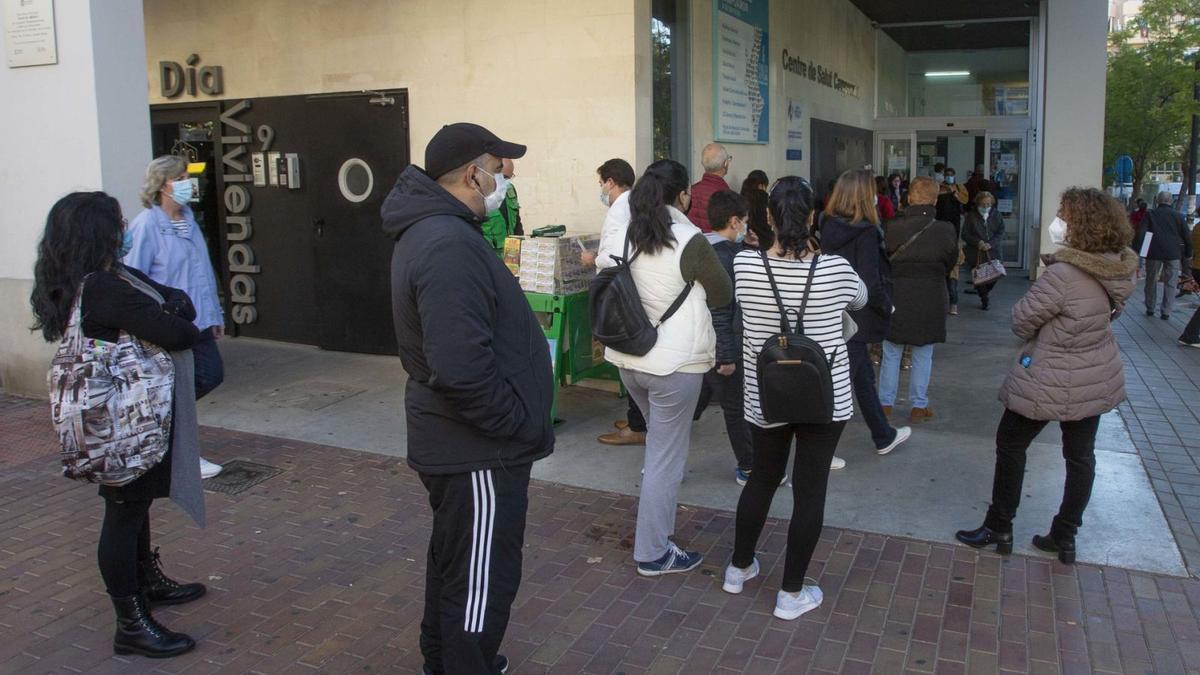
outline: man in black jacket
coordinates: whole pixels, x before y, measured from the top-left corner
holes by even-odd
[[[1163,284],[1163,297],[1160,316],[1164,321],[1169,319],[1175,297],[1175,289],[1182,267],[1182,262],[1192,258],[1192,249],[1190,237],[1183,215],[1172,207],[1172,194],[1164,191],[1157,195],[1156,208],[1147,212],[1142,222],[1143,228],[1134,247],[1140,252],[1145,236],[1151,236],[1149,250],[1145,256],[1146,270],[1144,293],[1147,316],[1153,316],[1157,305],[1156,298],[1159,283]]]
[[[396,239],[392,262],[392,303],[400,358],[409,378],[406,385],[407,460],[428,490],[433,516],[426,575],[426,600],[420,642],[427,673],[498,673],[507,668],[507,660],[498,654],[520,578],[531,463],[551,454],[554,442],[550,414],[554,384],[547,342],[516,280],[483,237],[480,221],[504,199],[506,185],[501,174],[502,159],[522,158],[526,147],[503,141],[481,126],[463,123],[444,126],[426,147],[424,170],[410,164],[402,173],[381,209],[385,232]]]

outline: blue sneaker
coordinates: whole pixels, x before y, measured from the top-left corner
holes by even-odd
[[[699,552],[690,552],[684,551],[671,542],[668,552],[661,558],[652,562],[639,562],[637,572],[643,576],[652,577],[672,573],[686,572],[694,569],[702,563],[703,557]]]

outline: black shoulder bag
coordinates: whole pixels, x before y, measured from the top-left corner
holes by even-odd
[[[759,252],[780,313],[780,333],[769,338],[764,342],[757,361],[759,400],[763,418],[768,423],[824,424],[832,422],[834,409],[832,366],[835,358],[827,358],[823,348],[818,342],[804,335],[803,318],[816,272],[819,255],[815,254],[811,263],[794,329],[789,329],[787,319],[788,311],[785,307],[765,252]]]
[[[617,351],[635,356],[643,356],[651,351],[657,340],[657,328],[678,311],[695,283],[688,281],[684,288],[657,323],[651,322],[644,309],[630,266],[641,251],[637,251],[629,257],[630,240],[627,232],[621,257],[612,256],[617,265],[600,271],[589,285],[589,307],[593,337],[602,344]]]

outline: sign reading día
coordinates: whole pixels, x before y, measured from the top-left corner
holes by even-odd
[[[196,54],[190,54],[185,61],[186,67],[174,61],[159,61],[160,89],[163,98],[177,98],[185,92],[191,96],[196,96],[198,91],[204,94],[215,96],[223,94],[223,67],[218,65],[197,67],[201,58]]]

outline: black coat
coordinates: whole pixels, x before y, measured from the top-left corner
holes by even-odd
[[[965,265],[971,269],[987,259],[989,252],[993,258],[1000,258],[1000,245],[1005,233],[1005,225],[1003,219],[994,207],[985,222],[981,214],[975,209],[970,209],[965,216],[962,231],[962,238],[964,242]],[[984,242],[988,243],[993,247],[980,258],[979,244]]]
[[[716,346],[716,361],[717,365],[741,363],[742,357],[742,327],[741,310],[734,298],[725,306],[710,309],[717,341]],[[732,282],[734,277],[733,264],[735,256],[745,248],[743,244],[722,239],[713,243],[714,250]]]
[[[945,342],[948,299],[946,279],[950,270],[955,267],[958,257],[958,244],[955,228],[949,223],[935,219],[935,207],[927,205],[909,206],[902,216],[888,222],[885,243],[887,254],[892,257],[893,299],[896,309],[892,315],[887,340],[898,344],[921,345]],[[932,226],[896,256],[897,249],[932,222]]]
[[[1134,249],[1139,252],[1146,232],[1153,233],[1146,259],[1163,261],[1191,259],[1193,255],[1190,236],[1183,215],[1169,205],[1161,205],[1148,211],[1142,221],[1143,230],[1135,243]]]
[[[850,312],[859,329],[850,340],[869,344],[880,342],[885,339],[889,329],[893,304],[890,266],[883,252],[881,229],[868,221],[852,224],[840,217],[827,217],[824,221],[821,243],[821,252],[839,255],[848,261],[867,287],[869,295],[866,307]]]
[[[516,280],[481,234],[480,219],[416,166],[405,168],[381,209],[384,231],[396,239],[391,263],[393,316],[401,361],[409,376],[405,396],[409,465],[422,474],[450,474],[528,464],[552,453],[554,442],[550,413],[555,386],[547,341]]]

